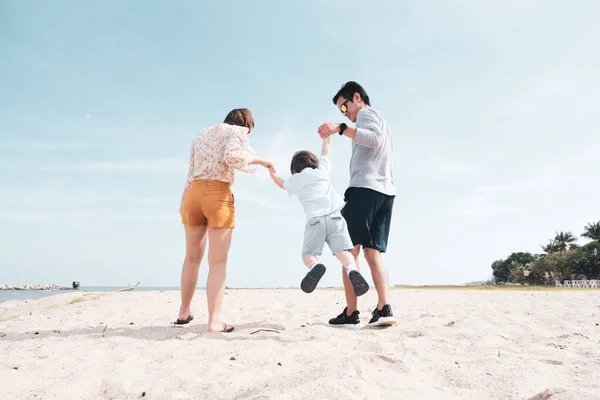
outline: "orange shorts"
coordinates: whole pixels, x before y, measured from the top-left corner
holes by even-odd
[[[235,222],[235,217],[234,196],[231,190],[230,183],[212,180],[200,180],[192,182],[184,198],[181,209],[181,215],[182,223],[188,225],[206,225],[211,228],[234,228]]]

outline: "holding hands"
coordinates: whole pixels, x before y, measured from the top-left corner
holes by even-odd
[[[338,133],[340,130],[340,124],[335,122],[325,122],[319,126],[318,130],[319,136],[323,139],[327,138],[334,134]]]
[[[251,164],[260,165],[269,170],[270,174],[275,172],[275,168],[272,162],[268,161],[262,159],[257,157],[253,157],[251,161],[248,163]]]
[[[276,172],[275,168],[272,162],[263,160],[262,161],[260,164],[261,165],[269,170],[270,173],[273,174]]]
[[[282,189],[284,189],[284,181],[281,177],[277,176],[275,171],[273,167],[272,169],[269,169],[270,175],[271,178],[276,185]]]

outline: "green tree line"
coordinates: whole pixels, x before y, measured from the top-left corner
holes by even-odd
[[[545,245],[541,246],[543,253],[539,254],[534,254],[527,252],[514,252],[505,259],[497,260],[492,263],[493,277],[494,282],[517,283],[535,285],[547,285],[554,284],[557,279],[561,284],[564,280],[583,279],[600,279],[600,221],[589,223],[585,226],[584,231],[580,236],[591,241],[581,246],[577,244],[578,238],[571,232],[556,232],[556,236]]]

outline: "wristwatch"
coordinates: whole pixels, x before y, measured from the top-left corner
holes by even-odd
[[[343,133],[347,127],[348,126],[344,123],[342,123],[341,122],[340,127],[339,135],[343,135]]]

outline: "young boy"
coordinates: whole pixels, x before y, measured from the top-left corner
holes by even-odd
[[[356,296],[361,296],[369,290],[369,285],[357,269],[354,263],[354,258],[350,251],[353,247],[345,220],[341,215],[340,210],[344,204],[343,200],[331,185],[329,175],[331,164],[327,156],[330,148],[330,139],[323,139],[321,157],[317,158],[314,154],[308,151],[299,151],[293,156],[290,168],[292,176],[285,181],[270,170],[271,177],[278,186],[287,191],[290,196],[296,195],[304,209],[306,217],[302,258],[305,265],[309,270],[301,283],[301,289],[307,293],[311,293],[316,287],[319,281],[326,271],[326,267],[318,261],[317,256],[321,255],[325,241],[345,269],[352,284]]]

